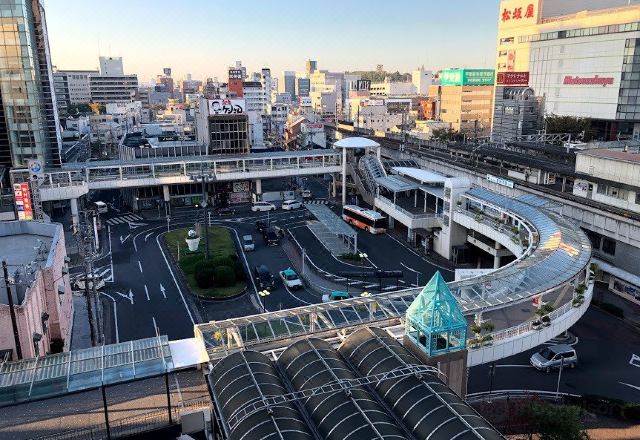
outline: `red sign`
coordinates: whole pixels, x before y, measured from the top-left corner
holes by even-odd
[[[29,183],[21,183],[19,184],[13,184],[14,192],[15,202],[19,220],[33,220],[33,211],[30,192]]]
[[[503,23],[511,20],[515,20],[530,19],[535,17],[535,8],[534,4],[529,4],[525,7],[516,7],[512,9],[504,8],[501,14],[501,20]]]
[[[528,86],[530,76],[529,72],[499,72],[497,75],[497,85],[522,86]]]
[[[604,87],[608,85],[613,85],[614,81],[614,77],[601,77],[597,75],[591,77],[569,76],[565,76],[563,84],[566,85],[600,85]]]

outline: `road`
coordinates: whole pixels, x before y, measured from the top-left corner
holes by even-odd
[[[578,355],[579,365],[574,369],[563,369],[560,382],[560,392],[583,395],[588,394],[599,395],[631,402],[640,403],[640,333],[613,317],[597,309],[591,307],[580,321],[570,331],[578,338],[574,346]],[[558,380],[558,370],[550,373],[539,372],[529,365],[529,357],[542,347],[498,361],[493,383],[493,390],[522,389],[556,391]],[[488,391],[490,385],[488,364],[470,368],[468,388],[469,393]]]

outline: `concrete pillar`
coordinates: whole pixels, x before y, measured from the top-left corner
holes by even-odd
[[[336,174],[333,174],[332,176],[332,180],[331,187],[332,185],[331,192],[331,197],[335,199],[337,196],[337,178]]]
[[[494,257],[494,269],[499,269],[501,266],[501,257],[497,255],[495,256]]]
[[[169,185],[163,185],[163,200],[166,202],[170,202],[170,196]]]
[[[414,230],[410,228],[408,229],[407,238],[407,242],[411,244],[413,244],[415,243],[416,235]]]
[[[78,206],[78,202],[77,198],[70,199],[72,222],[74,230],[79,226],[79,217]]]
[[[346,205],[346,189],[347,191],[346,182],[346,177],[347,155],[347,149],[343,147],[342,164],[342,206]]]
[[[379,161],[381,158],[381,147],[378,147],[376,150],[376,154]]]
[[[261,179],[256,179],[255,184],[255,190],[256,194],[261,194],[262,192]]]
[[[393,229],[394,227],[394,223],[395,221],[393,217],[389,216],[388,219],[388,229]]]
[[[417,206],[417,198],[418,190],[416,190],[418,189],[414,190],[414,208],[418,207]]]

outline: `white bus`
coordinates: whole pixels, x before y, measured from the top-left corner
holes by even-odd
[[[387,218],[383,216],[378,212],[372,210],[368,210],[354,205],[344,205],[343,210],[342,217],[345,222],[356,227],[364,230],[373,234],[381,234],[385,232],[387,227]]]

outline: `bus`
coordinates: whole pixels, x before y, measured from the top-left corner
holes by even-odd
[[[381,234],[385,232],[387,227],[387,218],[375,211],[366,209],[352,205],[344,205],[343,210],[342,217],[345,222],[356,227],[364,230],[373,234]]]

